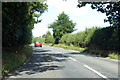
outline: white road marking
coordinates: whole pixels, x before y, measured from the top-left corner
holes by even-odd
[[[78,52],[81,53],[78,51],[72,50],[68,50],[74,52]]]
[[[77,61],[77,60],[71,57],[67,57],[75,61]]]
[[[98,75],[103,78],[107,80],[111,80],[109,79],[108,78],[97,71],[86,65],[84,65],[84,66]],[[71,57],[67,57],[75,61],[77,61],[77,60]]]
[[[55,52],[58,53],[63,53],[61,52]]]
[[[97,71],[86,65],[84,65],[85,67],[97,74],[101,77],[106,79],[107,80],[111,80],[109,79],[108,78]]]

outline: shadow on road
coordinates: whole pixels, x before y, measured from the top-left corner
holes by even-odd
[[[61,66],[57,64],[53,64],[57,62],[62,62],[68,60],[65,58],[69,57],[63,54],[56,53],[52,53],[48,52],[51,50],[43,50],[37,49],[33,51],[36,53],[33,54],[29,60],[30,61],[26,61],[28,62],[22,66],[17,70],[16,71],[13,75],[14,76],[27,74],[28,75],[39,73],[40,73],[50,70],[48,71],[53,70],[59,70],[65,67],[66,66]]]
[[[83,53],[77,52],[70,52],[66,54],[78,55],[82,55],[94,57],[99,57],[101,56],[89,53],[87,53],[81,52]]]
[[[82,52],[70,52],[65,54],[77,55],[82,55],[90,57],[95,57],[100,58],[98,57],[103,58],[107,58],[109,56],[103,56],[96,54],[84,52],[80,53]]]
[[[35,49],[34,52],[47,52],[51,50],[47,50]]]

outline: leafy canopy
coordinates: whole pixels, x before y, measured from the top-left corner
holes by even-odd
[[[55,44],[58,44],[60,39],[64,34],[73,32],[74,31],[76,30],[74,29],[76,24],[77,23],[73,23],[72,20],[71,21],[68,15],[66,15],[63,11],[60,15],[59,13],[58,19],[48,26],[48,28],[52,28],[53,30],[53,35],[55,39]]]
[[[34,24],[39,22],[42,20],[38,20],[38,16],[39,18],[43,12],[47,9],[47,4],[43,3],[45,1],[40,1],[42,2],[3,2],[2,5],[2,22],[3,26],[2,31],[2,36],[3,46],[9,47],[10,46],[17,46],[31,43],[32,39],[32,30],[34,26]]]
[[[49,30],[45,35],[45,43],[54,43],[54,38],[51,34]]]

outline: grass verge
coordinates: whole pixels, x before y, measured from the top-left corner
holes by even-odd
[[[113,59],[119,59],[120,61],[120,54],[112,53],[113,54],[109,54],[108,56]]]
[[[58,47],[70,50],[75,50],[81,52],[83,52],[86,48],[77,47],[73,45],[67,46],[69,45],[61,44],[55,45],[57,44],[53,45],[54,47]]]
[[[89,54],[103,57],[108,57],[112,59],[119,59],[120,61],[120,54],[117,53],[119,52],[111,51],[107,51],[96,49],[91,49],[86,47],[86,48],[77,47],[73,45],[67,46],[69,45],[61,44],[54,44],[54,45],[50,43],[49,44],[45,43],[42,44],[44,45],[53,46],[54,47],[58,47],[71,50],[75,50],[76,51],[89,53]]]
[[[20,46],[16,48],[3,48],[2,51],[2,76],[4,76],[8,74],[8,73],[21,65],[31,56],[33,52],[33,48],[32,47],[28,45],[23,45],[25,46]]]
[[[73,45],[67,46],[69,45],[61,44],[54,44],[54,45],[50,43],[49,44],[45,43],[42,44],[44,45],[53,46],[54,47],[58,47],[70,50],[75,50],[80,52],[84,52],[83,51],[87,49],[85,48],[77,47]]]
[[[104,57],[108,57],[112,59],[119,59],[120,61],[120,56],[119,52],[110,50],[106,50],[94,49],[89,49],[89,48],[85,51],[88,53],[89,53],[99,56]]]

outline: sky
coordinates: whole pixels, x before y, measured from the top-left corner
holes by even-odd
[[[78,32],[83,31],[87,28],[92,28],[94,26],[102,27],[106,27],[110,25],[109,24],[108,22],[106,23],[104,23],[104,19],[106,18],[106,15],[103,13],[96,11],[98,10],[92,9],[91,8],[89,4],[84,7],[79,8],[77,7],[78,3],[78,0],[66,0],[68,1],[62,0],[47,0],[48,10],[43,13],[40,17],[41,18],[38,18],[43,20],[39,23],[34,25],[34,29],[32,31],[34,37],[38,37],[44,35],[42,34],[46,34],[47,31],[50,31],[53,35],[53,33],[52,29],[48,29],[48,25],[53,23],[56,19],[57,21],[57,16],[64,11],[66,15],[67,14],[69,16],[70,20],[71,20],[75,23],[76,23],[75,29],[77,29],[77,30],[73,32],[73,34]]]

